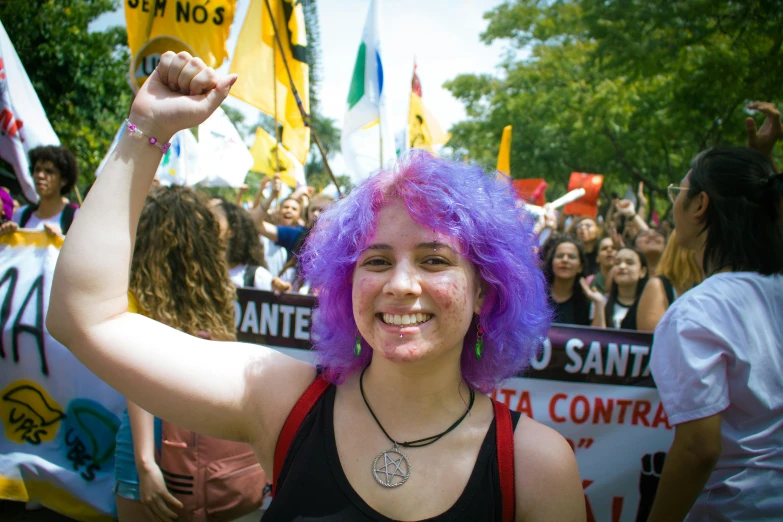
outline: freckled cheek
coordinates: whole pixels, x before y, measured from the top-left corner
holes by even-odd
[[[439,285],[434,286],[431,290],[431,295],[440,305],[447,319],[459,320],[464,315],[469,313],[472,314],[472,308],[467,311],[469,296],[468,285],[466,281],[449,281]]]
[[[374,316],[373,312],[374,308],[374,300],[378,293],[378,285],[373,279],[369,278],[354,277],[352,291],[352,302],[353,314],[357,321],[361,318],[366,318],[369,316]]]

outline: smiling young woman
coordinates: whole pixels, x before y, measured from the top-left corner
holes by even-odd
[[[274,470],[275,497],[263,520],[397,521],[401,520],[466,521],[586,520],[584,497],[573,452],[562,436],[486,396],[499,382],[525,368],[546,333],[550,320],[543,277],[537,263],[532,219],[517,208],[511,187],[484,174],[479,168],[442,160],[421,151],[399,161],[392,169],[380,171],[322,213],[302,252],[302,268],[319,300],[313,316],[312,335],[320,368],[264,347],[234,343],[220,345],[221,357],[214,357],[216,345],[127,312],[127,274],[139,213],[160,159],[159,148],[125,135],[107,162],[60,254],[47,322],[50,331],[98,375],[149,412],[197,432],[250,443],[264,468]],[[186,53],[166,53],[133,102],[129,120],[157,143],[206,119],[226,97],[234,78],[222,78]]]

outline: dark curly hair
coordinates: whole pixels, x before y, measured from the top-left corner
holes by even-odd
[[[43,161],[50,161],[59,170],[61,177],[65,182],[60,191],[61,195],[66,195],[73,189],[78,179],[78,167],[74,156],[70,150],[60,146],[40,146],[29,151],[29,156],[30,168],[34,169],[36,163]]]
[[[230,234],[227,247],[227,258],[229,267],[240,265],[255,265],[267,268],[263,247],[256,228],[248,212],[244,209],[222,198],[218,198],[220,202],[218,206],[227,218]]]

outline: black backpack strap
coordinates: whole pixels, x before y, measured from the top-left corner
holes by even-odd
[[[663,284],[668,301],[669,305],[673,303],[675,299],[675,295],[673,286],[670,280],[666,276],[660,275],[662,276],[658,276],[662,283]]]
[[[60,222],[63,235],[67,234],[75,216],[76,208],[69,204],[66,204],[61,214],[61,218]]]
[[[27,205],[23,211],[20,217],[19,227],[24,228],[31,218],[33,214],[37,209],[37,205]]]
[[[243,282],[245,287],[253,288],[254,286],[255,276],[256,272],[260,265],[254,265],[250,264],[252,265],[247,265],[244,274],[244,278]]]

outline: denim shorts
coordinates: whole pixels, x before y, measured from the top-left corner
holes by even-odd
[[[136,466],[130,422],[127,410],[122,413],[121,424],[116,436],[115,457],[115,480],[114,493],[122,497],[132,500],[140,500],[139,485],[139,478]],[[161,421],[155,417],[154,430],[155,446],[160,450],[161,432]]]

